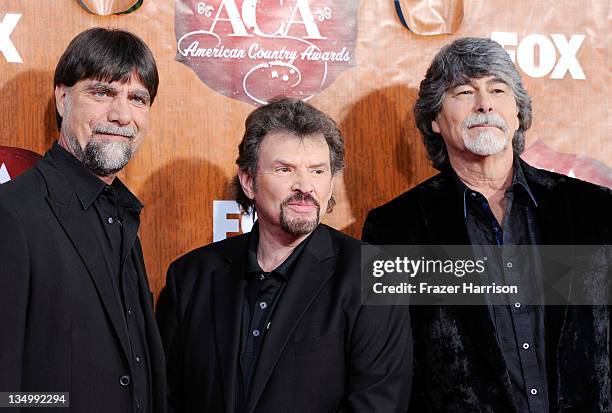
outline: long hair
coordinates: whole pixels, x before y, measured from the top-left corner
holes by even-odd
[[[441,169],[448,165],[448,155],[446,147],[441,135],[433,131],[432,122],[440,111],[447,91],[455,86],[466,83],[471,79],[493,75],[505,82],[512,89],[516,102],[518,110],[519,127],[513,137],[513,150],[518,156],[524,149],[524,135],[531,125],[532,119],[531,100],[518,72],[507,52],[496,42],[491,39],[468,37],[459,39],[441,49],[432,62],[426,73],[425,77],[420,84],[419,95],[414,107],[414,116],[416,124],[422,135],[428,156],[435,168]]]

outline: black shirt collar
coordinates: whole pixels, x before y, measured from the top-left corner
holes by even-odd
[[[48,152],[58,168],[68,180],[71,184],[84,209],[88,209],[108,185],[86,167],[70,153],[56,142],[55,142]],[[139,201],[118,178],[115,178],[111,186],[114,190],[119,205],[127,209],[133,209],[139,211],[144,207]]]
[[[257,250],[259,239],[258,223],[256,221],[250,233],[247,261],[247,277],[252,277],[264,272],[259,265],[257,257]],[[282,277],[285,281],[289,281],[294,269],[295,264],[299,257],[311,238],[312,233],[304,239],[278,267],[270,272],[277,274]]]
[[[521,164],[518,157],[514,155],[513,162],[513,175],[512,182],[506,190],[506,193],[512,190],[517,186],[523,188],[525,192],[533,203],[534,206],[537,207],[537,201],[530,188],[527,181]],[[463,182],[452,168],[450,168],[459,192],[463,195],[464,217],[467,217],[467,204],[468,194],[473,191]]]

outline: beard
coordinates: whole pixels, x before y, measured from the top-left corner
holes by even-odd
[[[465,148],[469,151],[477,155],[484,156],[488,156],[497,154],[503,151],[507,146],[510,141],[508,134],[508,127],[506,121],[499,115],[494,113],[492,114],[475,114],[470,116],[464,120],[461,127],[462,133],[462,137]],[[468,134],[471,127],[477,125],[486,125],[499,128],[503,133],[503,137],[499,137],[492,130],[484,130],[480,132],[474,137],[469,137]]]
[[[283,201],[280,206],[280,224],[282,229],[286,232],[293,235],[298,236],[309,234],[316,228],[319,223],[320,215],[320,205],[317,200],[312,197],[311,195],[299,192],[297,192],[290,196]],[[314,217],[309,219],[307,218],[288,218],[286,209],[289,204],[293,202],[299,202],[301,201],[307,201],[316,206],[316,213]]]
[[[75,135],[62,124],[62,134],[65,136],[72,153],[80,161],[89,169],[98,176],[109,176],[115,174],[125,167],[136,151],[132,144],[132,140],[136,133],[135,128],[131,127],[121,127],[105,124],[96,124],[92,130],[92,134],[99,133],[103,133],[126,136],[129,140],[115,140],[93,137],[88,141],[84,148],[82,148]]]

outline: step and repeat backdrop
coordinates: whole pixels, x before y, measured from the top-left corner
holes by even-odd
[[[52,83],[55,64],[70,40],[81,31],[94,26],[116,27],[131,30],[145,40],[156,56],[160,77],[159,93],[151,111],[151,129],[140,151],[120,176],[145,205],[140,233],[152,289],[158,294],[164,283],[166,268],[173,259],[198,246],[251,229],[252,218],[240,216],[229,189],[245,118],[253,109],[279,93],[305,99],[338,121],[346,139],[347,167],[336,188],[337,207],[325,222],[358,238],[367,212],[433,175],[411,113],[420,80],[438,49],[459,36],[491,37],[501,43],[515,61],[534,102],[534,123],[529,133],[524,159],[536,166],[612,187],[611,99],[610,6],[607,0],[577,1],[437,0],[114,0],[3,0],[0,4],[0,146],[16,147],[42,155],[57,137]],[[6,149],[0,152],[0,183],[20,174],[26,158],[36,160],[34,154]]]

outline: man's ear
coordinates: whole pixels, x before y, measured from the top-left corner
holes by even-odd
[[[432,130],[436,133],[440,134],[440,129],[436,119],[434,119],[431,124]]]
[[[66,110],[66,100],[70,91],[70,88],[64,85],[57,85],[54,91],[56,108],[59,115],[63,118],[65,114]]]
[[[238,172],[238,177],[242,188],[247,197],[252,200],[254,197],[255,192],[254,189],[254,181],[250,174],[246,171],[239,169]]]

